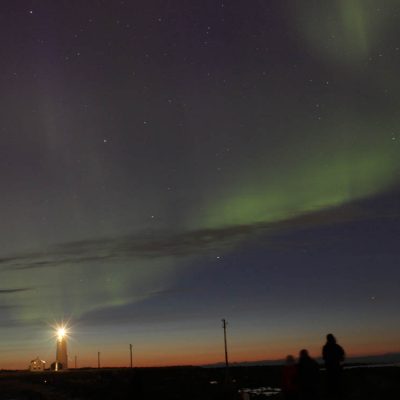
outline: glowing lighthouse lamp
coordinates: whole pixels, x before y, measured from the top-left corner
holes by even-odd
[[[66,331],[65,327],[59,327],[57,330],[57,336],[58,340],[62,340],[66,335]]]
[[[54,371],[64,370],[68,369],[67,342],[67,331],[65,326],[59,326],[56,330],[57,341],[56,350],[56,359],[54,367]]]

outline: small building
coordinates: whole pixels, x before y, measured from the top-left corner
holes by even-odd
[[[32,372],[40,372],[45,370],[45,366],[46,362],[37,357],[37,358],[31,361],[30,363],[29,370]]]

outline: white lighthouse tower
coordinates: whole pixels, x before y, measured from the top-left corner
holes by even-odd
[[[67,344],[66,338],[67,338],[66,334],[66,330],[64,327],[60,327],[57,331],[57,338],[56,355],[55,370],[64,370],[68,368]]]

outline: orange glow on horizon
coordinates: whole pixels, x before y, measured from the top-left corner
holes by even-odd
[[[143,341],[134,346],[133,357],[133,366],[138,367],[156,367],[186,365],[200,366],[209,364],[222,363],[224,359],[223,344],[219,341],[207,341],[199,343],[176,341],[167,341],[150,343]],[[324,340],[324,336],[318,335],[318,339],[305,337],[295,339],[268,340],[262,339],[250,341],[242,338],[234,337],[228,342],[229,358],[230,363],[238,363],[247,361],[282,360],[290,353],[297,358],[300,348],[307,348],[311,356],[316,358],[320,357]],[[88,346],[76,340],[69,349],[69,354],[71,359],[77,354],[79,368],[88,367],[97,368],[97,352],[101,350],[101,366],[106,367],[129,367],[129,347],[124,345],[119,342],[115,344],[90,343]],[[366,337],[361,341],[359,336],[338,335],[339,343],[344,347],[347,357],[369,356],[400,352],[397,337],[393,336],[387,336],[385,341],[376,337]],[[17,349],[3,353],[0,361],[0,369],[26,369],[30,361],[38,355],[50,365],[54,358],[54,350],[53,345],[47,344],[35,349],[30,349],[27,357],[26,349]],[[65,324],[54,327],[57,339],[68,337],[69,329]]]

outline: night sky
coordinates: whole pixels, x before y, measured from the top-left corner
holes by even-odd
[[[97,365],[97,350],[102,352],[102,365],[129,366],[129,343],[133,344],[135,365],[205,364],[223,360],[221,318],[227,318],[231,360],[280,359],[305,347],[318,357],[326,333],[333,332],[351,356],[399,351],[400,257],[400,3],[394,0],[283,1],[279,0],[125,1],[107,0],[3,1],[0,7],[0,246],[0,368],[24,368],[38,355],[50,364],[55,358],[54,324],[69,320],[69,356],[78,355],[79,366]]]

